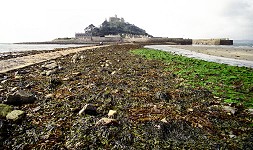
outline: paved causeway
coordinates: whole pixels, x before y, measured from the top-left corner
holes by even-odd
[[[102,47],[107,47],[105,46],[91,46],[93,47],[88,47],[78,48],[68,49],[60,51],[51,52],[47,53],[43,53],[39,54],[31,55],[20,57],[4,60],[0,61],[0,73],[2,73],[13,70],[29,66],[35,64],[58,58],[70,54],[75,53],[86,50]]]

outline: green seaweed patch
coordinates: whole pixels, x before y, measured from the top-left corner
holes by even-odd
[[[150,49],[138,49],[130,51],[132,54],[139,55],[147,59],[152,60],[161,60],[167,64],[165,70],[171,72],[179,77],[185,79],[179,84],[187,87],[194,87],[192,88],[200,87],[205,88],[212,92],[215,96],[221,98],[224,102],[231,103],[243,103],[247,107],[253,107],[253,70],[252,68],[232,66],[217,63],[213,62],[209,62],[202,60],[195,59],[173,54],[171,53]]]

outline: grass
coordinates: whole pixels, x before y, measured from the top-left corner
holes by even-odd
[[[181,85],[188,86],[195,88],[196,87],[200,87],[205,88],[212,92],[215,96],[220,97],[224,102],[231,103],[237,103],[235,104],[243,103],[247,107],[253,107],[253,68],[230,66],[228,65],[205,61],[171,54],[171,53],[156,50],[146,49],[137,49],[130,52],[141,56],[147,59],[156,60],[161,60],[165,62],[168,66],[165,71],[169,71],[175,74],[179,77],[184,79]]]

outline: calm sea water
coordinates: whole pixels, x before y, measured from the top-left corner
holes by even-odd
[[[63,48],[74,47],[87,46],[89,45],[81,44],[83,45],[77,44],[16,44],[4,43],[0,43],[0,53],[9,52],[17,52],[22,51],[39,50],[52,50],[56,48]]]
[[[234,40],[234,46],[240,46],[253,47],[253,40]]]

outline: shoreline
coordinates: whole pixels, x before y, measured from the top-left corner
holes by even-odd
[[[229,58],[241,60],[253,61],[253,47],[237,47],[233,46],[229,47],[223,46],[212,46],[194,45],[175,45],[171,46],[170,47],[182,49],[188,50],[196,52],[205,54],[210,55],[227,58]]]
[[[0,61],[1,66],[0,67],[0,73],[6,73],[6,72],[22,68],[36,64],[47,61],[62,57],[71,54],[76,53],[87,50],[102,47],[106,47],[106,45],[104,46],[95,46],[85,47],[73,48],[69,48],[57,50],[48,51],[47,53],[39,53],[31,55],[30,56],[28,52],[28,55],[14,58],[6,59]]]
[[[222,64],[226,64],[234,66],[242,67],[243,66],[251,68],[253,68],[253,61],[246,60],[245,55],[242,55],[243,51],[239,52],[238,48],[234,50],[238,50],[237,55],[244,59],[245,60],[240,59],[235,59],[236,57],[232,55],[230,55],[230,53],[226,51],[228,49],[217,49],[216,47],[216,51],[213,52],[212,55],[209,53],[207,53],[207,50],[208,50],[212,51],[212,47],[211,49],[206,48],[204,51],[203,48],[204,47],[199,46],[199,49],[194,48],[197,46],[177,46],[159,45],[147,45],[149,46],[145,46],[145,48],[155,49],[173,53],[176,54],[181,55],[186,57],[199,59],[211,62],[221,63]],[[221,52],[223,52],[222,54],[226,56],[227,57],[221,57]],[[253,52],[252,50],[251,54]]]

